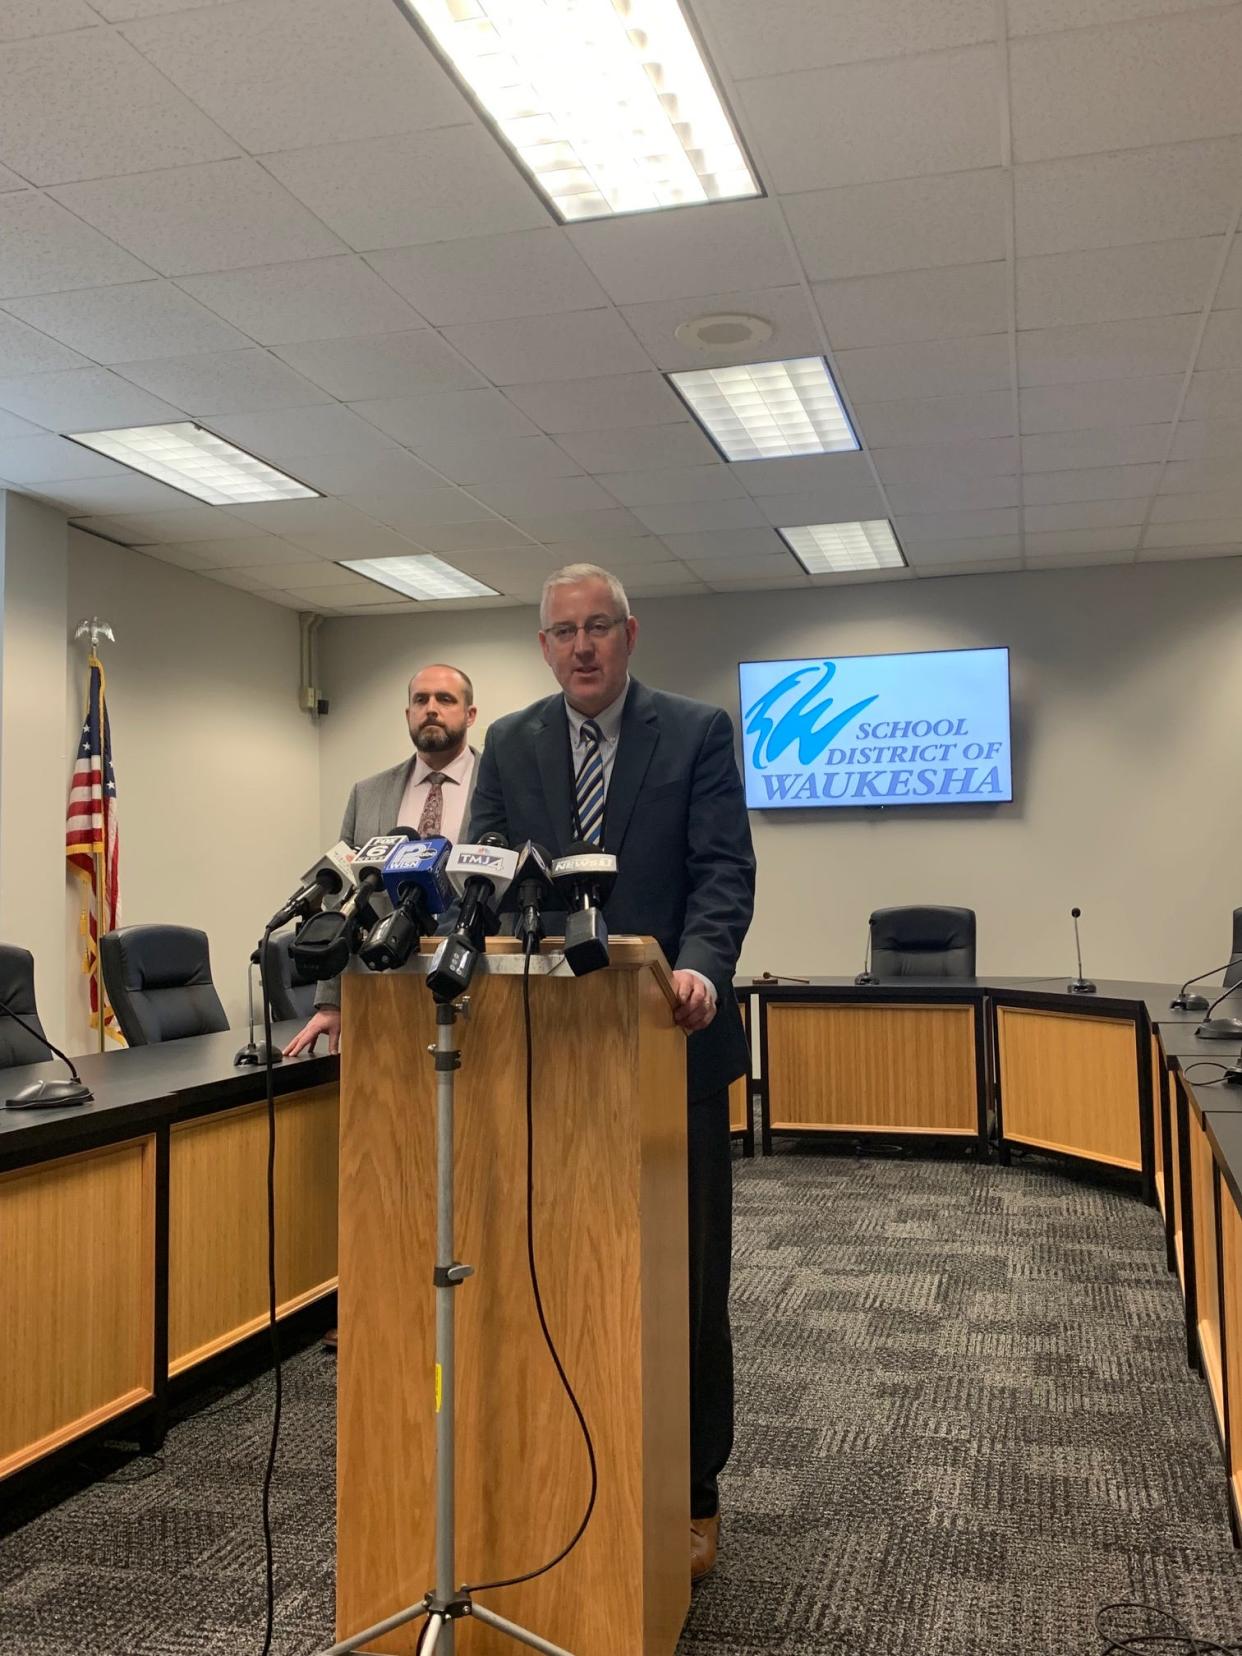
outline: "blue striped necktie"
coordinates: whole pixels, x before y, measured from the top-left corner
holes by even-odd
[[[589,844],[599,846],[602,842],[602,826],[605,800],[604,769],[600,748],[602,732],[595,720],[587,719],[580,726],[580,741],[584,751],[576,782],[576,800],[579,830],[582,840]]]

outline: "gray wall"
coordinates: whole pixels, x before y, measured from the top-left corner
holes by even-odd
[[[633,671],[646,682],[718,703],[737,716],[736,662],[745,658],[1006,644],[1012,651],[1016,801],[1008,807],[751,814],[759,866],[759,905],[742,962],[747,970],[853,972],[861,962],[866,916],[872,907],[909,901],[958,902],[979,911],[980,970],[996,973],[1063,973],[1073,967],[1070,904],[1082,904],[1088,975],[1166,978],[1201,969],[1228,954],[1230,910],[1242,899],[1235,828],[1242,796],[1237,710],[1242,703],[1242,560],[1001,575],[678,600],[636,599],[641,628]],[[409,753],[402,712],[407,677],[429,659],[459,663],[475,680],[482,734],[488,721],[556,687],[538,652],[535,611],[525,608],[427,616],[329,620],[323,628],[321,678],[333,710],[320,727],[321,840],[334,838],[349,784]]]

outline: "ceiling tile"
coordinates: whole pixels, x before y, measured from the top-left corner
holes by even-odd
[[[509,523],[498,519],[480,521],[422,526],[412,537],[427,551],[439,554],[452,554],[517,547],[529,547],[532,539]]]
[[[125,470],[115,462],[86,447],[52,435],[35,435],[0,439],[0,476],[13,484],[118,476]]]
[[[185,277],[178,285],[260,344],[271,346],[306,341],[399,332],[419,327],[424,319],[356,255],[341,256]]]
[[[325,390],[343,400],[400,397],[480,385],[480,377],[435,331],[425,328],[409,332],[361,338],[332,339],[275,347],[276,355]]]
[[[1024,479],[1024,500],[1029,505],[1145,498],[1153,493],[1163,468],[1158,464],[1148,464],[1043,472],[1030,475]]]
[[[1226,370],[1193,373],[1180,418],[1191,421],[1211,419],[1242,423],[1242,371]]]
[[[1005,332],[1009,326],[1009,287],[1004,262],[860,277],[815,285],[814,294],[834,348],[877,346]]]
[[[1146,532],[1144,550],[1158,546],[1173,549],[1195,546],[1231,546],[1242,548],[1242,512],[1234,511],[1230,516],[1218,519],[1203,519],[1167,524],[1153,523]]]
[[[718,463],[711,465],[699,465],[677,470],[648,470],[629,473],[611,473],[599,479],[611,495],[627,506],[668,504],[694,500],[740,498],[746,493],[737,475],[739,468],[735,465]]]
[[[912,565],[931,565],[939,572],[944,566],[984,568],[994,562],[1015,561],[1020,557],[1021,539],[1018,534],[973,536],[956,542],[953,538],[922,540],[907,531],[903,538],[903,547]]]
[[[1235,234],[1219,287],[1214,302],[1218,309],[1235,308],[1242,307],[1242,238]]]
[[[298,555],[290,544],[275,536],[250,534],[226,540],[180,543],[170,549],[200,561],[200,567],[235,570],[242,569],[254,570],[286,566]],[[262,577],[256,575],[255,580],[262,584]]]
[[[1009,0],[1009,33],[1016,36],[1118,22],[1191,11],[1210,6],[1219,6],[1223,0]]]
[[[330,0],[249,0],[246,4],[197,10],[131,24],[123,33],[159,71],[252,153],[382,136],[469,121],[471,108],[415,32],[388,0],[351,0],[347,8]]]
[[[1009,391],[972,393],[949,397],[900,399],[855,405],[854,411],[862,433],[872,449],[968,438],[1004,438],[1014,433],[1013,399]]]
[[[1235,422],[1181,420],[1177,426],[1169,459],[1176,461],[1212,458],[1218,456],[1236,457],[1242,461],[1242,416]]]
[[[415,449],[425,442],[433,448],[444,443],[453,444],[452,453],[458,453],[461,439],[486,439],[540,435],[537,427],[502,393],[488,386],[420,396],[410,396],[359,402],[354,405],[357,413],[391,436]]]
[[[225,351],[248,346],[248,339],[169,282],[149,281],[6,301],[7,310],[100,364],[213,351]]]
[[[283,537],[299,548],[331,559],[395,556],[405,555],[415,548],[410,538],[377,522],[360,518],[359,524],[346,530],[332,529],[322,531],[292,531]]]
[[[324,587],[349,585],[358,579],[357,574],[328,559],[311,559],[258,564],[248,569],[221,571],[219,578],[240,574],[260,587],[297,588],[311,589]],[[295,550],[284,543],[277,543],[283,546],[287,559],[296,559]],[[243,543],[226,543],[233,546]]]
[[[999,168],[871,183],[789,196],[781,204],[809,279],[838,279],[925,267],[987,262],[1004,259],[1006,211],[1005,173]]]
[[[702,581],[692,575],[686,566],[677,564],[648,565],[635,572],[627,585],[629,596],[657,595],[663,597],[696,595],[708,590]]]
[[[220,559],[225,542],[210,542],[179,545],[158,544],[141,546],[138,550],[140,554],[177,567],[203,573],[214,571]],[[256,577],[242,577],[234,570],[233,575],[239,577],[229,584],[259,584]]]
[[[1242,59],[1242,8],[1232,7],[1096,30],[1081,29],[1010,41],[1009,62],[1014,158],[1018,161],[1173,143],[1236,133],[1238,125],[1237,63]]]
[[[339,532],[345,535],[366,525],[367,519],[364,514],[339,500],[322,498],[283,500],[216,509],[221,514],[251,526],[275,535],[291,537],[305,533]]]
[[[943,49],[993,39],[997,22],[991,0],[954,0],[953,4],[928,5],[925,0],[870,0],[862,7],[853,0],[784,0],[778,5],[756,6],[753,0],[701,0],[697,8],[711,27],[713,44],[735,79]]]
[[[891,482],[886,485],[886,495],[892,511],[903,514],[1016,506],[1019,500],[1019,478],[1015,475],[985,475],[965,477],[946,474],[938,478],[923,478],[916,481]]]
[[[753,580],[760,577],[774,582],[786,577],[806,579],[805,572],[799,568],[788,549],[782,545],[769,556],[711,556],[686,560],[686,566],[696,575],[710,583],[716,580],[732,581]]]
[[[1022,468],[1027,474],[1089,467],[1131,465],[1163,461],[1173,427],[1169,423],[1127,427],[1066,430],[1025,435],[1022,440]]]
[[[788,527],[826,522],[868,521],[889,516],[883,497],[872,481],[863,479],[805,492],[758,496],[754,499],[765,521],[775,526]]]
[[[1177,375],[1152,378],[1136,378],[1074,385],[1024,388],[1020,393],[1021,429],[1025,433],[1125,424],[1148,425],[1170,420],[1176,409],[1183,381]]]
[[[1196,362],[1197,369],[1207,371],[1242,368],[1242,309],[1216,311],[1209,317]]]
[[[566,233],[612,299],[622,305],[718,293],[722,269],[728,271],[732,287],[781,287],[798,281],[798,269],[781,237],[769,201],[713,203],[694,210],[640,214],[572,226]]]
[[[1026,534],[1025,545],[1028,558],[1053,557],[1099,553],[1133,552],[1137,549],[1140,536],[1139,526],[1135,525],[1127,528],[1117,528],[1039,532]]]
[[[422,529],[430,526],[491,520],[494,515],[489,508],[453,485],[414,489],[405,488],[398,494],[379,489],[346,492],[344,499],[371,517],[417,540]]]
[[[581,469],[553,440],[541,434],[516,437],[481,438],[447,432],[437,436],[428,435],[419,439],[415,449],[418,457],[456,484],[474,484],[487,481],[503,487],[509,484],[538,486],[542,480],[573,478]]]
[[[157,481],[122,469],[121,474],[94,478],[82,477],[75,480],[47,481],[29,485],[30,489],[43,498],[55,503],[70,517],[116,514],[164,509],[176,510],[182,504],[192,504],[191,497]]]
[[[9,45],[0,56],[0,150],[9,165],[37,185],[50,185],[236,156],[238,146],[114,32],[96,27]]]
[[[363,457],[379,460],[392,458],[394,444],[353,411],[332,403],[303,408],[213,417],[211,428],[249,451],[276,462],[309,455],[326,455],[334,457]]]
[[[98,9],[93,12],[84,0],[5,0],[0,9],[0,41],[17,40],[97,25],[99,20]]]
[[[494,510],[517,521],[529,533],[535,533],[528,520],[560,514],[615,509],[616,503],[597,481],[586,476],[546,477],[525,478],[514,476],[495,482],[480,483],[471,490],[475,497]]]
[[[1228,455],[1171,462],[1164,468],[1160,483],[1160,494],[1228,490],[1236,487],[1242,475],[1237,453]],[[0,473],[5,468],[0,463]]]
[[[943,395],[1009,388],[1012,380],[1008,333],[981,336],[840,350],[834,360],[846,391],[853,400],[868,402],[892,398]]]
[[[614,506],[592,510],[555,512],[550,514],[516,511],[511,514],[512,521],[535,540],[547,543],[586,542],[611,545],[650,538],[648,531],[631,512]]]
[[[745,559],[764,558],[783,553],[788,556],[788,549],[773,526],[666,534],[662,539],[670,554],[679,559]]]
[[[176,510],[124,514],[124,516],[94,516],[81,521],[78,526],[88,532],[97,532],[108,538],[134,545],[155,544],[173,544],[230,539],[253,534],[253,528],[217,509],[201,503],[189,502]]]
[[[1017,440],[1013,438],[995,438],[950,442],[933,441],[915,446],[879,449],[872,457],[882,483],[935,483],[942,477],[977,477],[1014,474],[1019,470]]]
[[[1018,333],[1017,340],[1020,385],[1042,385],[1181,373],[1189,366],[1201,319],[1197,313],[1028,330]]]
[[[752,133],[766,164],[768,185],[784,193],[837,185],[987,167],[1001,163],[1001,130],[995,94],[996,66],[994,47],[973,46],[929,55],[810,70],[742,82],[737,89],[747,131]]]
[[[138,280],[153,274],[144,264],[49,198],[32,190],[0,196],[0,297],[6,298],[24,295]]]
[[[444,330],[444,336],[488,378],[498,385],[582,378],[640,370],[649,366],[647,356],[615,310],[570,311],[560,316],[526,318],[519,326],[507,320],[455,326]]]
[[[329,402],[327,394],[261,349],[253,347],[241,350],[118,364],[116,371],[135,384],[196,415],[207,417],[301,407]]]
[[[544,536],[549,553],[561,564],[576,562],[592,562],[625,578],[630,571],[642,565],[670,561],[673,555],[662,540],[643,533],[639,525],[639,533],[625,538]]]
[[[556,313],[604,306],[608,298],[561,228],[549,226],[540,229],[377,251],[369,255],[368,264],[436,326]]]
[[[750,499],[672,503],[634,508],[634,514],[653,533],[659,535],[753,527],[762,527],[764,519],[759,507]]]
[[[1014,171],[1016,250],[1021,257],[1097,248],[1161,242],[1224,234],[1232,224],[1242,160],[1242,138],[1230,138],[1136,150],[1075,156],[1017,167]]]
[[[1147,502],[1144,497],[1130,499],[1093,501],[1027,506],[1022,513],[1026,532],[1056,532],[1076,530],[1089,530],[1141,525],[1146,516]]]
[[[453,565],[500,589],[511,591],[520,586],[528,587],[533,583],[537,591],[546,578],[556,570],[559,562],[542,548],[513,548],[504,552],[467,554],[451,559]]]
[[[1104,567],[1112,565],[1131,564],[1136,560],[1133,551],[1123,549],[1114,551],[1100,550],[1074,554],[1048,555],[1033,555],[1028,552],[1024,566],[1032,571],[1086,567]]]
[[[867,456],[857,452],[845,453],[748,460],[734,464],[728,468],[751,495],[804,494],[812,491],[875,486]]]
[[[675,422],[683,415],[684,405],[662,376],[650,371],[643,373],[511,386],[505,396],[546,432],[553,434],[610,429]]]
[[[1173,494],[1156,496],[1151,505],[1151,521],[1153,525],[1180,523],[1197,520],[1235,518],[1242,520],[1242,479],[1232,487],[1210,492]]]
[[[487,129],[476,123],[395,138],[325,146],[265,156],[265,165],[292,193],[355,250],[364,251],[547,226],[550,214]]]
[[[390,452],[357,455],[328,453],[291,454],[282,459],[281,469],[320,492],[333,495],[414,493],[441,488],[441,480],[436,473],[394,443]]]
[[[262,596],[269,591],[273,583],[265,579],[265,570],[262,566],[258,569],[205,567],[198,570],[208,579]],[[143,548],[143,555],[159,557],[160,548]],[[310,560],[320,568],[334,567],[324,560]],[[192,563],[182,566],[194,568]],[[272,568],[292,566],[266,566]]]
[[[366,604],[373,598],[382,604],[392,591],[379,583],[354,575],[348,582],[307,586],[303,585],[282,589],[298,600],[306,599],[334,610],[345,603]]]
[[[329,615],[343,612],[325,602],[319,595],[323,593],[323,589],[318,589],[318,594],[300,593],[292,593],[277,589],[271,589],[263,593],[263,601],[300,611],[306,611]]]
[[[27,187],[26,182],[15,173],[0,165],[0,191],[9,191],[25,189]]]
[[[1242,538],[1234,536],[1229,544],[1177,548],[1157,547],[1145,548],[1138,553],[1138,562],[1179,561],[1196,558],[1213,558],[1231,556],[1236,556],[1242,548]]]
[[[0,380],[0,406],[60,433],[175,421],[183,417],[183,411],[145,392],[106,368],[83,368]]]
[[[87,365],[86,359],[44,333],[11,316],[0,314],[0,376],[5,377]]]
[[[709,590],[716,593],[790,590],[796,588],[808,588],[816,583],[800,571],[792,559],[787,559],[786,572],[780,575],[754,576],[731,578],[727,575],[705,576]],[[877,578],[883,572],[876,572]]]
[[[1132,318],[1201,312],[1208,299],[1224,244],[1218,237],[1018,259],[1016,275],[1018,328],[1030,329]]]
[[[992,509],[929,514],[909,514],[893,519],[900,540],[922,545],[943,541],[966,540],[976,537],[991,537],[1013,533],[1018,530],[1018,513],[1016,509]]]
[[[657,366],[668,372],[728,364],[821,355],[824,347],[820,325],[802,287],[793,287],[718,294],[702,299],[678,299],[623,307],[622,314]],[[769,323],[773,334],[763,342],[729,350],[715,347],[709,352],[676,340],[674,331],[683,323],[710,313],[755,315]]]
[[[269,174],[248,158],[66,186],[53,191],[55,198],[81,218],[144,259],[163,274],[173,276],[275,263],[341,252],[341,245],[328,229],[294,199]],[[87,286],[108,279],[96,275]]]
[[[718,458],[715,448],[696,423],[685,421],[678,424],[650,427],[634,427],[602,432],[565,433],[560,436],[558,445],[586,471],[592,473],[621,473],[646,469],[660,471],[678,468],[697,468],[709,465]]]

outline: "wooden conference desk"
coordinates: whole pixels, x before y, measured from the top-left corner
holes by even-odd
[[[103,1428],[138,1428],[149,1441],[162,1435],[170,1381],[263,1330],[267,1321],[265,1072],[231,1062],[245,1035],[231,1031],[158,1045],[91,1055],[75,1060],[95,1102],[72,1109],[0,1111],[0,1480]],[[279,1313],[284,1318],[332,1292],[336,1285],[338,1059],[324,1056],[283,1063],[275,1069],[278,1145],[276,1206]],[[49,1063],[0,1072],[0,1100],[35,1078],[64,1076],[63,1065]],[[298,1024],[278,1025],[276,1038],[290,1039]]]

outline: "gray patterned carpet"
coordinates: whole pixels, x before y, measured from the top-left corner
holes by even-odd
[[[1179,1294],[1165,1270],[1158,1217],[1132,1197],[1038,1165],[982,1168],[956,1161],[859,1159],[796,1152],[737,1166],[738,1447],[727,1477],[721,1565],[695,1596],[680,1656],[1072,1656],[1103,1651],[1094,1613],[1112,1599],[1155,1601],[1219,1641],[1242,1640],[1242,1560],[1230,1544],[1222,1473],[1205,1387],[1185,1368]],[[179,1422],[158,1465],[138,1458],[44,1513],[10,1512],[0,1550],[0,1651],[5,1656],[258,1656],[263,1626],[259,1483],[269,1427],[270,1383],[266,1378]],[[303,1656],[331,1639],[333,1360],[313,1347],[289,1362],[278,1490],[278,1656]]]

